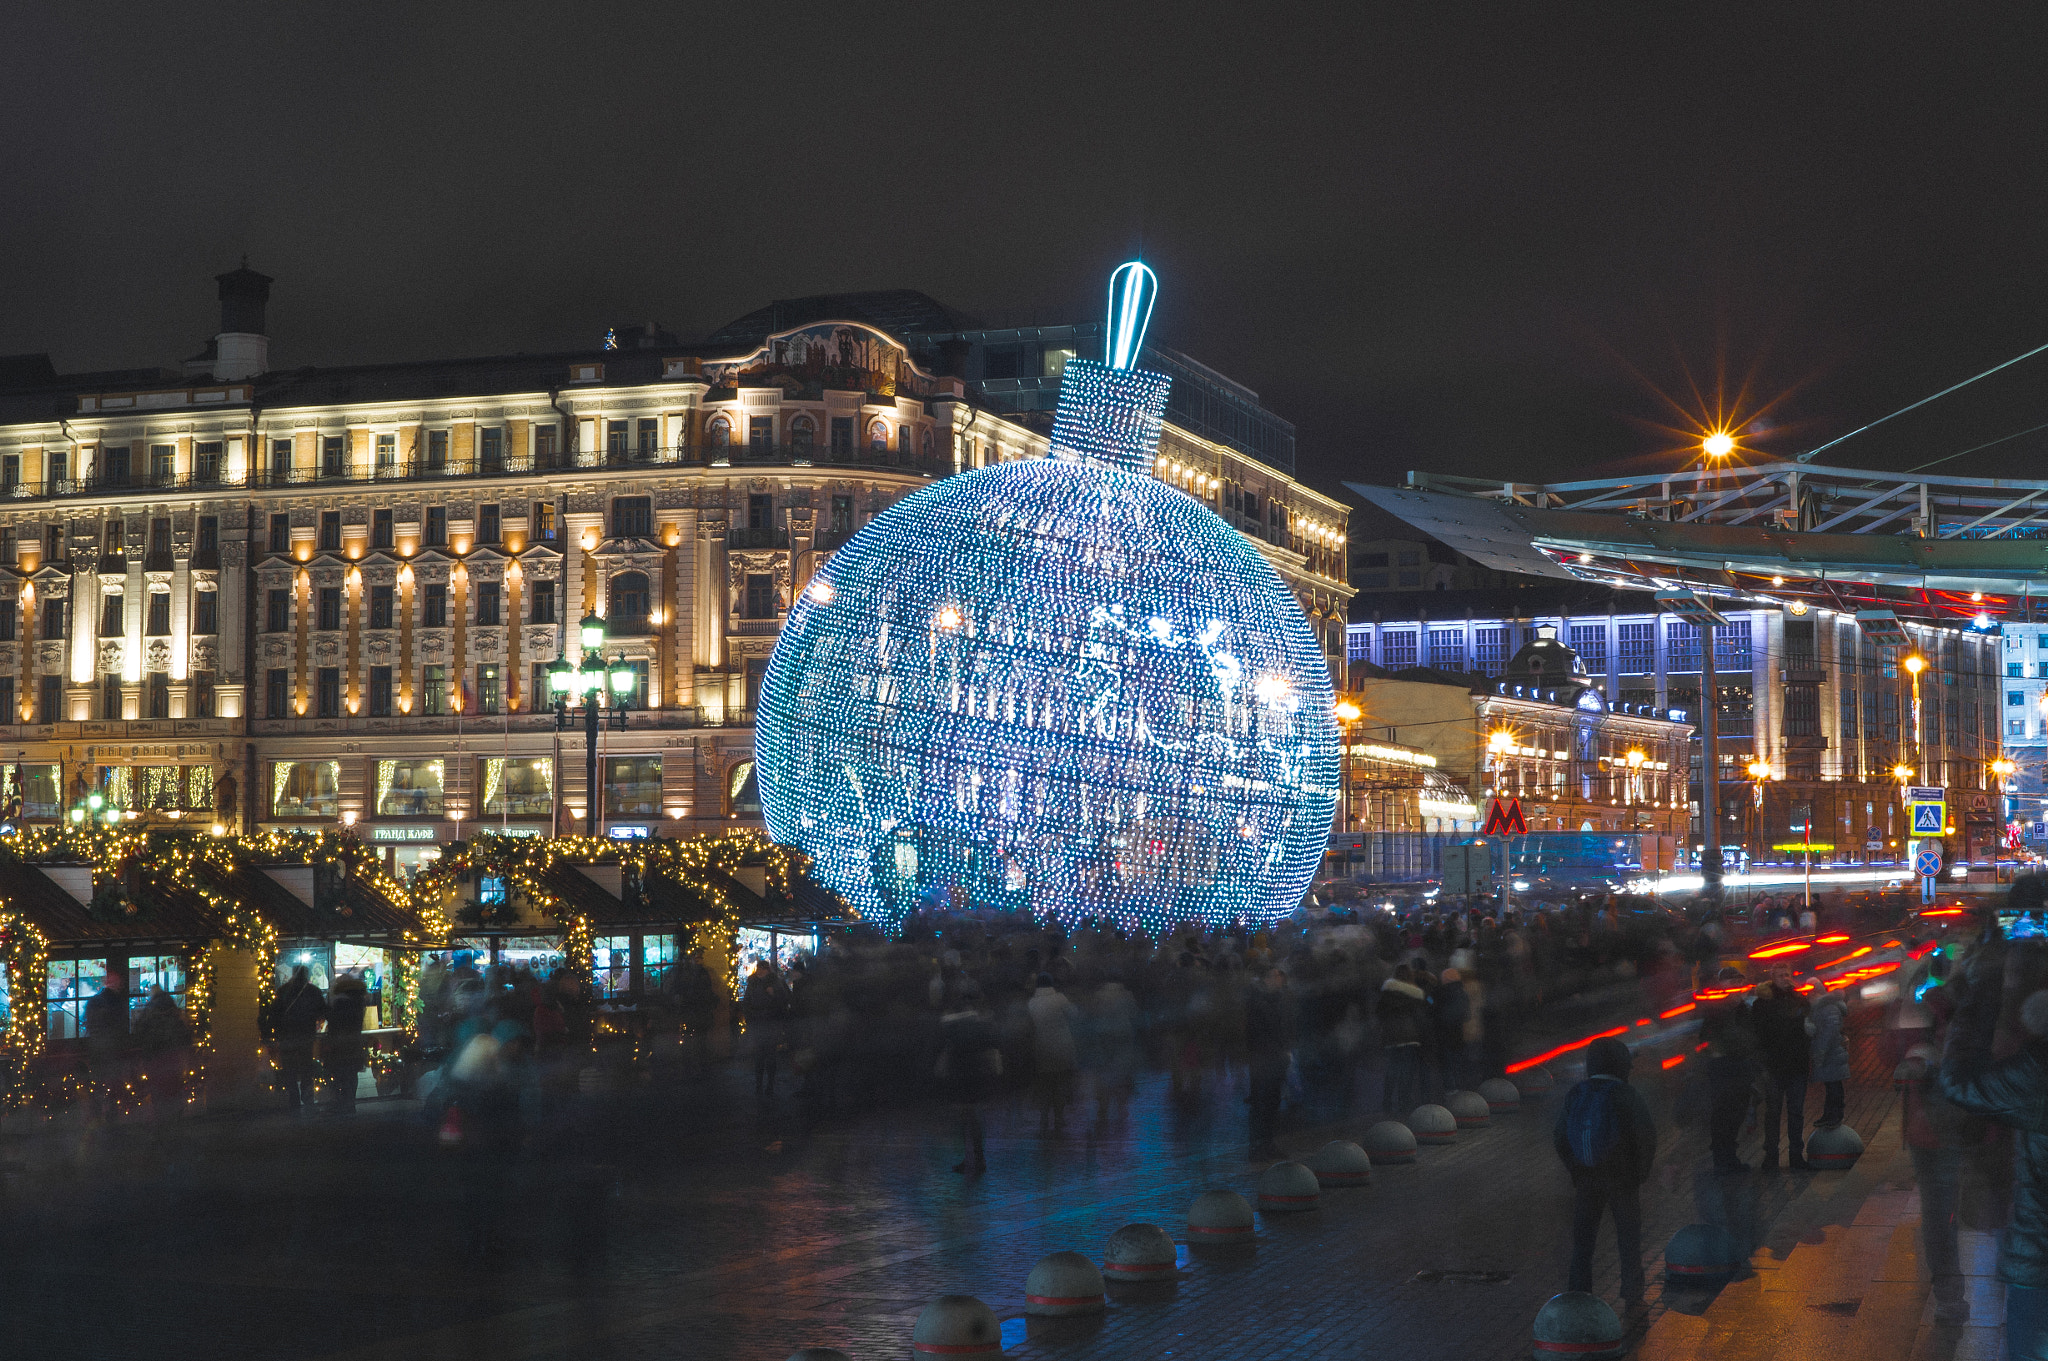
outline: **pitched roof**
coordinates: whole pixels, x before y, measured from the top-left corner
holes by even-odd
[[[949,332],[974,328],[975,321],[917,290],[901,289],[815,295],[791,299],[778,299],[723,326],[708,338],[709,344],[755,345],[771,334],[819,322],[841,320],[864,322],[898,338],[923,332]]]

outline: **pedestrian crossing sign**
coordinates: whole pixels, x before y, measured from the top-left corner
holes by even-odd
[[[1940,803],[1915,803],[1913,807],[1912,835],[1917,836],[1943,836],[1945,824],[1945,805]]]

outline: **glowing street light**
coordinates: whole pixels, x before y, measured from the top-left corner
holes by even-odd
[[[1723,430],[1716,430],[1705,436],[1700,447],[1709,459],[1720,459],[1728,457],[1735,449],[1735,440],[1732,434]]]

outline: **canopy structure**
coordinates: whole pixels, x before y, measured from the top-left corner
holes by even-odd
[[[1559,483],[1506,483],[1412,471],[1403,488],[1345,484],[1364,499],[1488,568],[1638,589],[1689,590],[1800,611],[1809,603],[1859,615],[1884,615],[1994,631],[2002,619],[2042,618],[2034,599],[2048,581],[2048,480],[1919,476],[1785,462]]]

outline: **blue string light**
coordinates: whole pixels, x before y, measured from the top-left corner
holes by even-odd
[[[1297,602],[1253,544],[1200,502],[1150,477],[1168,379],[1072,360],[1065,373],[1051,456],[958,474],[895,504],[835,553],[795,602],[762,684],[756,718],[757,769],[764,817],[773,837],[812,856],[815,874],[869,918],[891,926],[919,907],[999,907],[1069,924],[1094,915],[1153,932],[1181,920],[1270,922],[1297,907],[1325,851],[1338,791],[1339,748],[1327,665]]]

